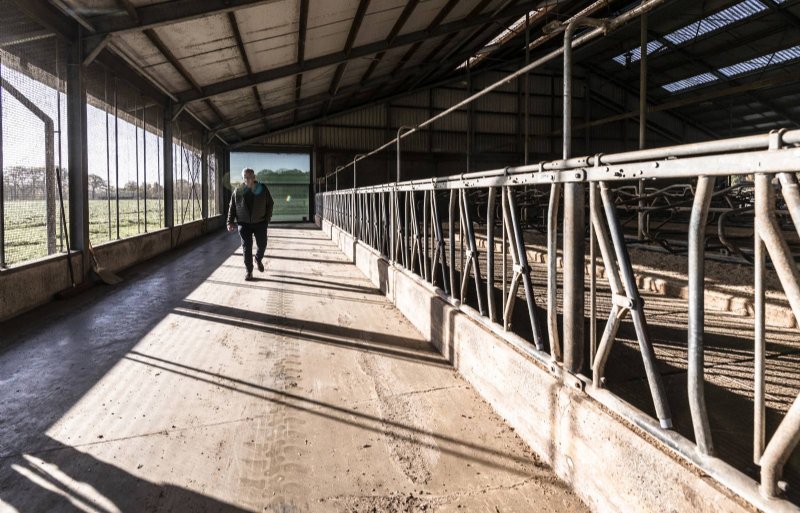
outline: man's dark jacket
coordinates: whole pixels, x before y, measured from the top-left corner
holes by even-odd
[[[233,191],[229,207],[227,221],[228,224],[240,223],[251,223],[270,222],[273,213],[274,201],[267,187],[260,182],[256,182],[254,189],[250,192],[245,184],[242,184]]]

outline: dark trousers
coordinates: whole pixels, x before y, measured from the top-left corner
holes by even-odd
[[[258,223],[239,223],[238,228],[242,244],[244,263],[248,272],[252,272],[253,268],[253,257],[252,253],[253,237],[255,238],[257,248],[255,256],[256,260],[261,260],[264,256],[267,244],[267,231],[268,223],[266,221]]]

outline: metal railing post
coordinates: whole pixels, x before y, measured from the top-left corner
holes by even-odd
[[[688,331],[688,360],[687,381],[690,409],[696,442],[700,451],[711,456],[714,452],[704,394],[704,348],[703,344],[704,326],[704,252],[705,230],[713,189],[714,180],[707,176],[700,176],[698,179],[689,228],[689,249],[688,262],[689,266]]]

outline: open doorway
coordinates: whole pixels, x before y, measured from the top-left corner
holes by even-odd
[[[259,182],[266,184],[275,202],[272,221],[304,221],[308,219],[309,213],[310,165],[311,159],[309,153],[248,152],[230,152],[230,181],[233,188],[239,186],[242,181],[241,171],[245,168],[252,168],[256,173],[256,177]]]

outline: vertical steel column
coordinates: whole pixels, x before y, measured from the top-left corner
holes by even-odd
[[[429,257],[428,219],[429,215],[428,203],[429,191],[425,190],[423,193],[423,205],[422,212],[423,216],[422,243],[422,258],[420,264],[421,269],[420,273],[426,281],[430,281],[429,272],[429,267],[428,263]]]
[[[143,186],[144,200],[144,231],[148,232],[148,224],[147,213],[148,209],[147,202],[147,130],[146,117],[147,107],[143,106],[142,116],[143,118],[142,124],[143,130],[143,180],[144,188]]]
[[[466,172],[472,172],[472,156],[473,122],[474,110],[472,102],[467,105],[467,131],[466,158]],[[472,76],[469,61],[467,61],[467,95],[472,96]]]
[[[688,363],[687,380],[689,403],[696,444],[703,454],[713,455],[714,451],[704,393],[704,348],[703,344],[704,326],[704,250],[705,228],[715,180],[707,176],[699,176],[689,226],[689,247],[688,262],[689,266],[688,345]]]
[[[501,188],[501,201],[502,221],[504,228],[501,232],[502,236],[501,246],[502,260],[502,305],[506,305],[506,285],[508,277],[507,272],[507,247],[505,226],[508,221],[506,213],[507,211],[507,200],[504,188]],[[504,311],[503,313],[503,324],[504,330],[510,329],[509,323]]]
[[[459,192],[455,189],[450,189],[448,216],[449,258],[449,280],[451,288],[451,297],[455,299],[456,290],[455,267],[455,227],[456,205],[456,196]]]
[[[639,106],[639,150],[645,149],[646,145],[647,83],[647,13],[643,13],[640,18],[640,73]],[[638,195],[640,199],[638,204],[639,210],[637,216],[637,237],[639,241],[644,240],[645,226],[646,219],[644,212],[645,202],[642,198],[645,194],[645,181],[641,178],[637,184]]]
[[[172,227],[175,225],[174,218],[174,164],[173,141],[173,124],[172,119],[174,107],[170,101],[164,110],[163,123],[163,140],[162,140],[164,160],[164,217],[165,227]]]
[[[108,230],[108,239],[112,240],[111,203],[110,190],[111,186],[110,173],[110,129],[108,105],[109,105],[108,90],[108,71],[104,69],[104,100],[105,122],[106,148],[107,188],[106,192],[107,200]]]
[[[766,383],[765,376],[766,354],[765,293],[765,278],[766,256],[765,247],[758,230],[754,230],[754,427],[753,450],[753,461],[759,465],[765,445],[766,417],[765,394]]]
[[[201,214],[201,218],[206,220],[209,216],[209,181],[208,173],[209,169],[208,164],[208,150],[209,143],[208,136],[205,130],[201,134]]]
[[[86,256],[89,246],[89,196],[88,187],[87,148],[86,95],[83,70],[83,41],[80,37],[70,45],[67,69],[67,105],[69,182],[70,236],[71,250],[82,251]],[[82,277],[88,273],[88,258],[83,258]]]
[[[486,285],[487,297],[488,314],[490,321],[496,322],[497,318],[496,312],[494,287],[495,275],[494,257],[495,253],[494,248],[494,240],[496,191],[496,187],[490,187],[488,193],[487,216],[487,239],[486,243],[487,253]]]
[[[569,372],[578,373],[584,370],[584,255],[585,251],[584,228],[585,193],[583,183],[567,183],[564,188],[563,255],[563,333],[564,339],[563,350],[564,366]],[[572,116],[572,37],[578,24],[574,22],[568,24],[564,34],[563,109],[563,159],[571,158]]]
[[[138,103],[139,97],[134,102],[134,121],[133,123],[135,139],[134,137],[135,146],[135,166],[136,188],[135,193],[137,209],[136,213],[137,215],[137,233],[141,233],[141,212],[139,188],[139,134]]]
[[[523,161],[526,166],[529,162],[529,136],[530,122],[529,118],[530,112],[530,73],[526,72],[524,78],[524,88],[525,94],[524,111],[524,157]],[[527,66],[530,62],[530,12],[526,12],[525,19],[525,65]]]
[[[3,126],[3,108],[2,65],[2,57],[0,54],[0,269],[6,268],[5,251],[5,212],[4,205],[5,201],[4,188],[4,151]]]
[[[356,218],[360,210],[356,204],[357,172],[357,161],[364,156],[359,154],[354,157],[353,164],[353,181],[352,204],[352,209],[351,234],[356,240],[360,239],[356,231]]]

